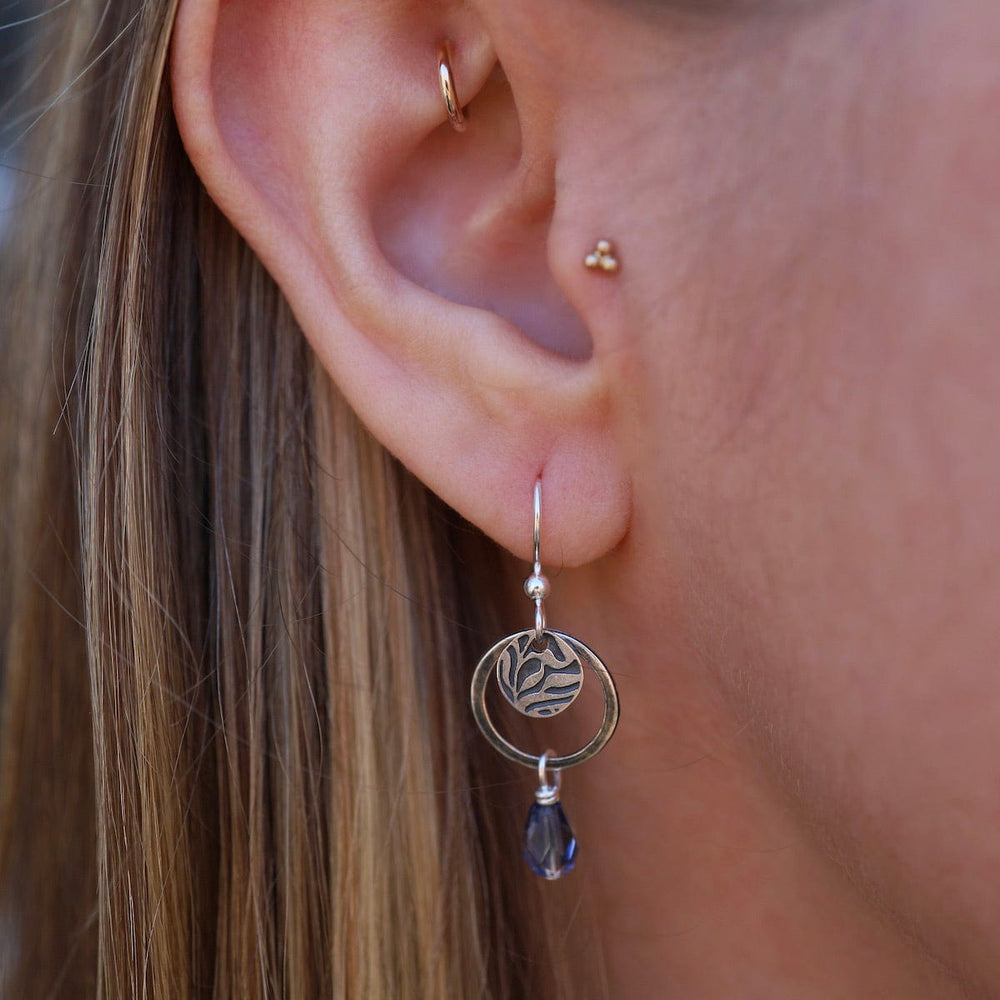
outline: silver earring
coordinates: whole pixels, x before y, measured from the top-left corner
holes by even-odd
[[[578,854],[576,841],[560,801],[561,772],[596,756],[610,740],[619,720],[619,701],[613,678],[598,656],[577,638],[547,628],[544,603],[551,589],[540,562],[541,479],[534,488],[533,569],[524,584],[525,593],[535,605],[534,627],[503,638],[484,654],[473,673],[470,702],[476,723],[488,742],[504,757],[537,771],[539,784],[526,822],[522,852],[531,870],[548,879],[558,879],[573,869]],[[513,745],[497,729],[485,705],[489,677],[493,673],[502,696],[522,714],[538,718],[553,717],[569,707],[580,693],[585,675],[584,667],[589,667],[601,684],[604,697],[604,716],[598,732],[588,743],[571,753],[559,756],[551,748],[536,756]]]

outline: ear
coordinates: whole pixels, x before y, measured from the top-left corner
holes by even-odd
[[[180,0],[171,61],[174,108],[186,149],[207,190],[272,272],[322,363],[368,427],[407,467],[456,510],[517,555],[530,557],[532,487],[540,475],[544,483],[544,555],[548,564],[581,564],[606,553],[623,537],[629,520],[630,488],[616,440],[616,412],[606,358],[595,347],[589,325],[569,304],[552,275],[574,266],[588,282],[615,280],[583,271],[587,244],[573,249],[574,263],[553,259],[549,240],[558,160],[551,139],[557,88],[542,92],[528,72],[506,78],[495,57],[496,32],[488,29],[473,3],[349,0]],[[469,125],[463,134],[452,131],[438,85],[438,52],[448,39],[459,99],[468,109]]]

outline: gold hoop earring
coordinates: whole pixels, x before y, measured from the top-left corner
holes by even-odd
[[[466,125],[460,101],[458,97],[450,64],[448,42],[440,46],[438,57],[438,76],[440,88],[450,122],[456,131],[465,131]]]

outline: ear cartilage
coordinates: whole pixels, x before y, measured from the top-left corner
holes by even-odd
[[[599,270],[609,273],[616,273],[619,269],[619,262],[615,254],[615,249],[613,243],[605,237],[598,240],[593,251],[587,254],[583,261],[587,268],[593,270]]]
[[[465,120],[460,101],[458,97],[450,64],[449,44],[445,42],[440,46],[438,54],[438,77],[441,94],[450,121],[455,131],[464,131],[466,127]]]

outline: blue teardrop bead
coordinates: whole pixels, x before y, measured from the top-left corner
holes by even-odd
[[[529,812],[525,828],[522,852],[530,868],[537,874],[547,879],[558,879],[572,870],[576,862],[577,847],[574,835],[559,801],[548,804],[533,803]]]

